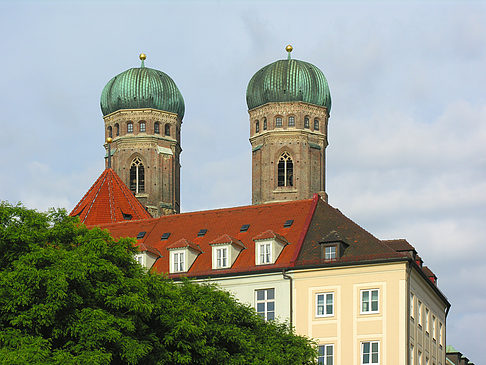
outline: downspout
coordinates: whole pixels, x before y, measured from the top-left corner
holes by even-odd
[[[289,280],[290,294],[289,299],[290,297],[290,327],[293,328],[293,278],[289,275],[287,274],[285,269],[283,269],[282,272],[283,278]]]
[[[410,261],[408,261],[407,268],[407,294],[406,292],[407,298],[406,302],[407,304],[407,308],[406,312],[407,314],[406,321],[407,327],[406,325],[407,331],[407,349],[406,353],[408,354],[406,361],[409,365],[413,365],[410,362],[410,319],[411,315],[410,310],[411,305],[410,304],[410,287],[411,275],[412,265]]]

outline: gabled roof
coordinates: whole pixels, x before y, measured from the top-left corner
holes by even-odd
[[[87,225],[99,225],[130,220],[140,220],[152,218],[139,201],[134,197],[132,193],[114,171],[113,169],[109,168],[104,170],[97,180],[71,212],[69,216],[79,216],[81,222]]]
[[[282,236],[278,234],[271,230],[266,230],[268,231],[263,232],[258,235],[254,237],[253,236],[253,241],[271,239],[276,239],[281,241],[284,243],[288,243],[288,241]]]
[[[232,237],[227,234],[223,234],[214,240],[208,243],[210,244],[209,245],[231,244],[236,246],[242,249],[246,249],[244,245],[241,241],[236,239]]]
[[[391,240],[382,240],[382,242],[383,242],[398,252],[407,251],[415,251],[415,249],[407,240],[403,239],[395,239]]]
[[[199,246],[188,240],[184,238],[181,238],[181,239],[168,246],[167,245],[167,250],[182,248],[187,248],[187,247],[191,248],[196,251],[201,252],[201,250]]]

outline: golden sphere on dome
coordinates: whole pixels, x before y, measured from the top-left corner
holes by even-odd
[[[286,49],[287,52],[292,52],[293,48],[290,44],[288,45],[287,45],[285,49]]]
[[[146,54],[142,53],[139,55],[140,60],[142,60],[142,61],[146,59]]]

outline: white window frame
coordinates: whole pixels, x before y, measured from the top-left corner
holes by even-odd
[[[143,266],[144,265],[143,254],[139,253],[141,254],[135,254],[134,257],[138,264],[139,264]]]
[[[380,342],[378,341],[363,341],[365,342],[361,342],[361,365],[379,365],[380,361]],[[370,350],[369,355],[369,362],[364,362],[364,357],[365,353],[364,352],[364,347],[368,342]],[[377,353],[378,357],[377,362],[373,362],[373,361],[372,357],[373,353]],[[377,352],[373,352],[372,347],[373,349],[373,344],[377,344],[378,348]]]
[[[225,268],[229,267],[228,262],[229,262],[228,253],[228,247],[221,247],[215,249],[216,253],[216,268]]]
[[[333,365],[334,363],[334,344],[324,344],[318,346],[318,365]],[[323,354],[321,356],[321,349],[323,350]],[[331,357],[329,362],[329,357]]]
[[[437,320],[435,316],[433,314],[432,317],[432,334],[433,340],[436,340],[437,335],[436,331],[437,329],[436,322]]]
[[[418,307],[417,322],[422,328],[423,323],[422,322],[423,318],[422,317],[422,303],[419,299],[418,301]]]
[[[172,255],[172,259],[173,271],[174,273],[181,272],[185,272],[185,252],[181,251],[177,252],[173,252]]]
[[[414,346],[412,343],[410,346],[410,365],[414,365]]]
[[[334,245],[330,245],[332,246],[325,246],[324,249],[324,259],[327,260],[335,260],[337,256],[337,247]]]
[[[443,325],[440,321],[439,324],[439,331],[438,335],[439,339],[438,338],[439,342],[438,340],[440,346],[442,346],[443,345],[442,340],[443,340],[442,331]]]
[[[429,333],[429,318],[430,312],[428,308],[425,308],[424,326],[426,333]]]
[[[276,318],[275,313],[275,296],[276,298],[275,292],[276,292],[275,288],[265,288],[261,289],[255,289],[255,309],[259,315],[267,321],[269,320],[273,320]],[[263,299],[258,299],[258,293],[264,293]],[[259,311],[258,304],[263,304],[263,311]],[[269,304],[273,303],[273,311],[269,310]],[[272,292],[273,294],[273,298],[269,298],[269,294]],[[269,318],[269,313],[273,313],[273,318]]]
[[[376,288],[374,289],[362,289],[360,292],[360,314],[372,314],[379,313],[380,305],[380,290]],[[368,292],[369,304],[367,312],[363,310],[363,293]],[[378,296],[377,303],[377,310],[372,310],[372,302],[373,304],[372,296],[372,292],[373,292],[376,291]]]
[[[322,318],[323,317],[329,317],[334,316],[334,292],[327,292],[323,293],[317,293],[315,297],[315,303],[316,307],[315,311],[316,317]],[[330,296],[332,305],[331,311],[328,311],[328,307],[327,300]],[[319,298],[322,297],[323,299],[323,305],[319,306]],[[319,315],[319,308],[323,306],[323,313]]]
[[[420,351],[418,351],[417,360],[418,358],[418,365],[422,365],[422,352]]]
[[[269,264],[273,264],[272,257],[272,243],[270,242],[260,242],[262,243],[258,243],[258,261],[259,265]]]

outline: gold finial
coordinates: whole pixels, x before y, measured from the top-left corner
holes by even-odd
[[[139,55],[140,60],[144,61],[146,58],[146,54],[142,53]]]
[[[111,137],[108,137],[106,140],[107,143],[110,144],[114,141],[113,140]]]
[[[291,51],[292,53],[293,48],[290,44],[288,45],[287,45],[285,49],[286,49],[286,51],[290,53]]]

